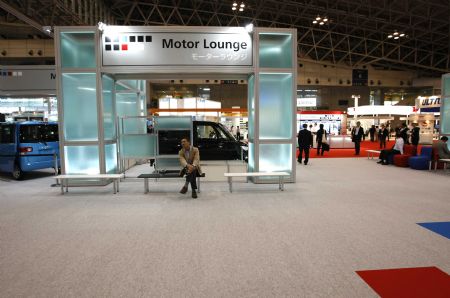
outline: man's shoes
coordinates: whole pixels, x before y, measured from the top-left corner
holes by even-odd
[[[195,190],[193,190],[192,193],[192,198],[196,199],[197,198],[197,194]]]
[[[180,191],[181,194],[183,194],[187,193],[188,189],[186,186],[183,186],[183,187]]]
[[[384,162],[381,160],[376,163],[381,164]]]
[[[301,164],[303,162],[301,160],[297,160],[297,162]]]
[[[382,165],[389,165],[389,163],[385,162],[383,162]]]
[[[309,164],[305,161],[304,164],[305,165]]]

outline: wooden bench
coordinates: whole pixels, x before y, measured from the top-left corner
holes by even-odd
[[[279,179],[279,190],[282,191],[284,190],[284,180],[283,178],[291,175],[287,172],[247,172],[245,173],[224,173],[224,176],[228,178],[229,187],[229,191],[232,192],[232,178],[235,177],[247,177],[245,178],[254,177],[278,177]]]
[[[382,152],[379,150],[366,150],[367,154],[367,156],[368,160],[370,156],[372,160],[374,158],[374,154],[379,154]]]
[[[115,194],[120,191],[119,190],[119,180],[125,176],[122,174],[92,174],[94,175],[88,174],[84,175],[74,174],[67,174],[65,175],[59,175],[55,177],[59,182],[61,186],[61,194],[64,194],[64,187],[66,188],[66,192],[68,192],[68,180],[82,180],[103,179],[111,179],[113,180],[113,184],[114,194]]]
[[[143,178],[144,180],[144,189],[145,193],[149,193],[149,179],[174,178],[184,178],[179,176],[179,171],[168,171],[166,172],[161,172],[146,174],[142,174],[137,177],[138,178]],[[197,174],[197,188],[198,186],[197,192],[200,193],[200,178],[204,178],[205,176],[205,172],[200,175]]]

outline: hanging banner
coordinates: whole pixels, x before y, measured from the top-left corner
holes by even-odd
[[[242,33],[238,32],[223,33],[193,32],[135,32],[113,33],[107,31],[103,33],[102,41],[103,66],[187,66],[194,65],[217,66],[252,66],[252,40],[251,35],[242,29]]]

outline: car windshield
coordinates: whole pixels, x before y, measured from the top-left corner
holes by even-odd
[[[58,142],[58,125],[50,125],[43,124],[39,125],[20,125],[20,143],[28,143],[49,142]]]

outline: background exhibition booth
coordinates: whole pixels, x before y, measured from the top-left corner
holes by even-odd
[[[102,28],[92,27],[57,27],[55,31],[57,81],[58,87],[61,157],[63,174],[99,174],[120,172],[124,170],[123,160],[135,158],[156,159],[159,165],[178,166],[173,156],[165,156],[159,152],[158,130],[188,130],[192,137],[192,118],[178,115],[159,116],[153,119],[154,131],[147,133],[146,80],[196,78],[210,76],[226,79],[242,79],[248,81],[248,172],[286,171],[292,175],[285,181],[295,181],[296,115],[296,80],[297,72],[296,29],[256,28],[250,32],[244,28],[206,27],[148,27],[102,26]],[[271,182],[272,180],[253,179],[257,182]],[[191,104],[200,104],[195,98]]]

